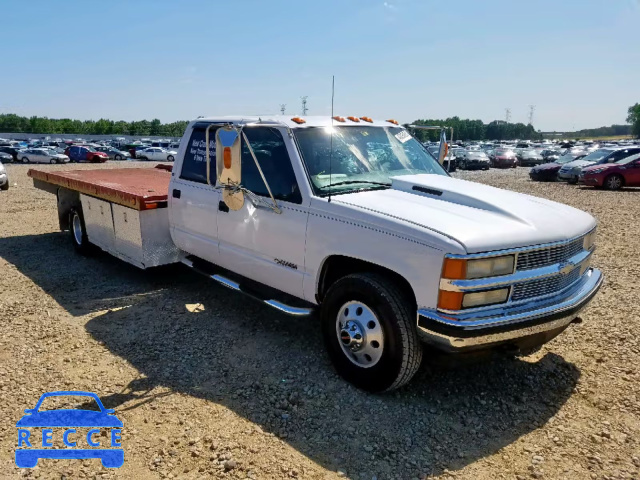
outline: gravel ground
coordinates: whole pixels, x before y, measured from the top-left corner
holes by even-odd
[[[640,478],[640,401],[637,328],[640,308],[635,290],[640,272],[639,191],[604,192],[553,183],[531,183],[525,169],[458,173],[454,175],[567,203],[595,214],[600,224],[595,264],[608,276],[603,289],[583,315],[584,323],[574,326],[530,358],[514,360],[495,358],[452,361],[442,357],[428,357],[412,384],[394,394],[374,396],[357,390],[336,376],[326,356],[318,326],[307,320],[290,319],[205,280],[179,266],[142,271],[102,253],[88,259],[74,254],[67,234],[58,231],[54,196],[33,188],[23,165],[7,165],[12,188],[0,196],[0,419],[0,476],[44,478],[296,478],[409,479],[413,478],[526,479],[589,479]],[[70,461],[42,460],[34,470],[19,470],[13,460],[17,434],[15,424],[26,408],[31,408],[43,392],[66,389],[95,391],[123,422],[124,467],[114,470],[102,468],[98,460]],[[43,169],[95,168],[91,166],[47,166]],[[121,167],[112,161],[99,168]]]

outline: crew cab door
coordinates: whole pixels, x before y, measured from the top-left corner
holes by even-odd
[[[174,242],[180,249],[198,257],[214,263],[218,263],[219,251],[217,234],[218,230],[217,221],[219,204],[222,198],[221,192],[207,183],[206,168],[206,153],[205,130],[209,123],[197,123],[193,126],[188,143],[185,148],[181,164],[175,165],[169,189],[171,235]],[[215,134],[216,128],[210,128],[210,143],[211,155],[215,160]],[[215,161],[211,173],[211,183],[215,186],[216,174]]]
[[[271,190],[280,208],[281,214],[268,207],[254,204],[247,194],[243,206],[237,211],[231,210],[222,202],[218,214],[218,233],[220,253],[219,265],[244,276],[303,299],[303,287],[305,243],[308,209],[303,203],[301,192],[291,162],[293,145],[285,140],[287,133],[285,129],[265,126],[246,126],[243,130],[249,140]],[[267,203],[272,204],[269,194],[246,144],[242,139],[241,157],[242,185]]]

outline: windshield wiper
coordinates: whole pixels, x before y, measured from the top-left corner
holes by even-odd
[[[364,184],[362,183],[374,185],[389,186],[392,184],[390,183],[380,182],[364,180],[349,180],[347,181],[343,181],[329,184],[324,186],[323,188],[325,188],[335,186],[353,184]]]

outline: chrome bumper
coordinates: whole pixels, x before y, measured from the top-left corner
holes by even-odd
[[[511,342],[534,335],[543,335],[555,331],[559,333],[573,321],[577,315],[591,300],[602,284],[603,276],[600,270],[590,268],[576,285],[556,296],[519,305],[507,306],[500,310],[492,309],[482,312],[478,311],[472,319],[467,316],[462,319],[454,315],[445,314],[434,310],[418,310],[418,332],[425,342],[441,349],[452,352],[473,349],[478,349]]]

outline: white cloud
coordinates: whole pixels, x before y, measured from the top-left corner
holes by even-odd
[[[397,10],[397,6],[393,4],[388,2],[384,2],[383,5],[386,8],[393,11]]]

